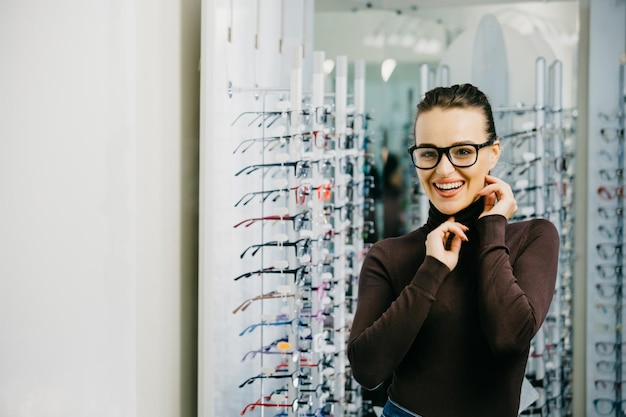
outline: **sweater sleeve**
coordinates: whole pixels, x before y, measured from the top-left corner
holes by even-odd
[[[528,348],[530,342],[541,326],[548,312],[554,292],[558,265],[559,235],[553,224],[546,220],[540,219],[529,221],[518,241],[511,243],[519,246],[515,252],[515,259],[511,259],[509,249],[505,243],[506,220],[503,216],[491,215],[480,219],[477,223],[480,239],[479,260],[479,308],[481,324],[493,353],[497,356],[521,352]]]
[[[426,256],[423,263],[412,271],[418,270],[408,284],[403,288],[396,299],[392,283],[393,268],[399,263],[393,257],[394,250],[385,245],[377,244],[371,248],[363,264],[359,280],[357,309],[355,315],[348,342],[348,356],[355,380],[367,389],[374,389],[389,377],[404,358],[428,315],[438,289],[450,271],[443,263],[432,257]]]

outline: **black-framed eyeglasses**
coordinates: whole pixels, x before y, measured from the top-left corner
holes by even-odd
[[[622,244],[610,243],[600,243],[596,245],[598,255],[603,259],[607,260],[616,255],[621,257],[622,253],[622,248],[623,250]]]
[[[240,256],[243,259],[247,252],[251,251],[251,255],[254,256],[261,248],[266,247],[295,247],[295,255],[298,257],[304,256],[304,255],[309,253],[309,249],[311,241],[311,238],[301,238],[295,241],[278,240],[251,245],[244,250]]]
[[[607,298],[613,297],[616,295],[622,294],[622,284],[597,283],[596,288],[600,297]]]
[[[599,380],[594,380],[594,385],[596,389],[596,390],[603,391],[616,391],[621,389],[622,387],[622,383],[621,381],[617,381],[605,379],[597,379]]]
[[[598,414],[605,415],[609,415],[614,413],[617,406],[619,410],[620,408],[620,413],[624,411],[624,405],[626,405],[626,400],[619,401],[609,398],[599,398],[593,400],[593,405],[594,403],[595,410]]]
[[[258,379],[275,379],[290,378],[294,387],[298,387],[302,381],[311,377],[305,374],[301,371],[296,371],[292,373],[287,373],[281,372],[269,374],[261,373],[253,377],[249,378],[238,386],[241,388],[252,383]],[[291,404],[288,405],[291,406]]]
[[[489,140],[481,144],[476,144],[470,143],[441,148],[428,145],[415,145],[408,149],[413,165],[419,169],[432,169],[436,167],[445,153],[452,165],[458,168],[467,168],[475,164],[478,158],[478,151],[483,148],[494,144],[498,137],[494,137]]]
[[[621,265],[611,264],[597,264],[596,267],[599,276],[603,278],[612,278],[618,276],[623,276],[623,270]]]
[[[614,354],[619,348],[622,353],[626,353],[626,342],[617,343],[613,342],[599,341],[595,344],[597,354],[605,356]]]

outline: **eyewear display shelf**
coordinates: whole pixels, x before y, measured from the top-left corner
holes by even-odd
[[[535,397],[534,402],[521,412],[522,416],[560,417],[571,416],[572,365],[572,294],[574,267],[574,215],[573,203],[574,177],[574,140],[575,112],[562,109],[562,63],[556,60],[548,69],[544,58],[539,58],[536,62],[535,104],[531,106],[517,105],[493,109],[496,128],[500,135],[502,155],[493,173],[511,185],[519,207],[511,222],[535,218],[545,218],[553,222],[560,232],[561,240],[559,267],[555,291],[550,309],[542,327],[533,340],[525,376],[534,388],[534,392],[522,392]],[[410,229],[421,226],[427,218],[429,205],[427,197],[416,182],[409,197],[407,218],[411,220]],[[421,91],[427,91],[435,86],[430,83],[435,77],[424,69],[421,75]]]
[[[623,62],[619,67],[616,98],[617,110],[609,114],[601,112],[590,122],[589,155],[595,157],[589,161],[589,193],[598,197],[589,200],[588,239],[588,281],[587,366],[587,406],[590,415],[622,417],[626,415],[624,403],[626,399],[623,389],[624,371],[623,305],[624,227],[624,137],[626,102],[626,66]]]
[[[302,86],[302,50],[292,53],[289,90],[283,91],[257,91],[260,109],[242,113],[231,124],[240,140],[232,147],[236,181],[246,190],[234,206],[242,220],[234,225],[237,242],[247,242],[238,262],[244,263],[246,272],[234,278],[250,296],[233,310],[233,314],[246,316],[248,327],[233,330],[241,335],[252,349],[241,365],[243,373],[250,376],[238,386],[242,391],[241,414],[281,416],[358,416],[364,414],[359,387],[352,378],[346,354],[346,343],[356,303],[358,273],[367,248],[363,238],[373,231],[373,223],[366,219],[374,205],[368,194],[373,185],[373,178],[367,175],[369,164],[364,97],[365,66],[363,61],[355,62],[353,94],[348,95],[348,63],[345,55],[336,58],[335,92],[324,94],[323,52],[313,52],[313,89],[304,93]]]

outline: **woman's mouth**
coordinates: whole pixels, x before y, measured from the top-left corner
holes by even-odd
[[[463,186],[464,182],[462,181],[458,181],[454,182],[440,183],[435,183],[433,184],[436,189],[440,191],[447,192],[453,191],[458,189]]]

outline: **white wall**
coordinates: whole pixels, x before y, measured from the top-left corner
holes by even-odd
[[[0,416],[155,416],[192,415],[195,410],[195,319],[196,211],[198,102],[199,16],[200,0],[158,1],[89,0],[5,0],[0,3],[0,177],[0,376]]]
[[[136,79],[137,161],[137,305],[137,407],[139,416],[193,416],[196,410],[197,360],[197,209],[199,116],[200,0],[137,0],[136,25],[137,43],[135,75]]]

